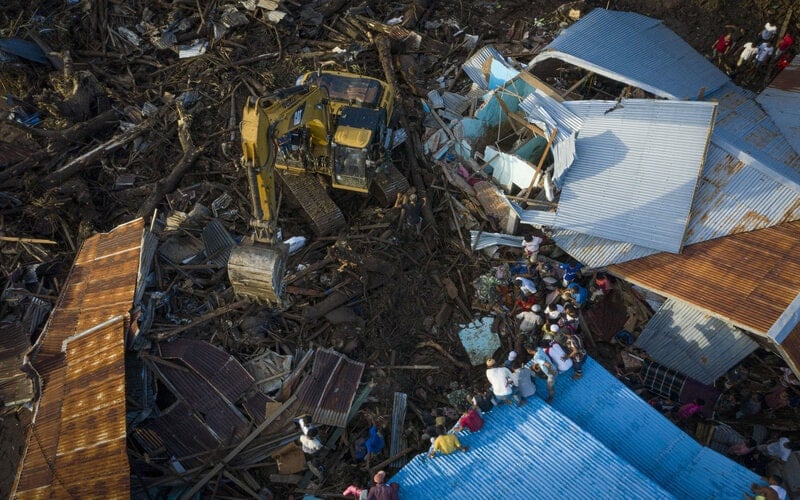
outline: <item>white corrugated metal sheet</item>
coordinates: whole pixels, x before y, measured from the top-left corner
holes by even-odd
[[[785,177],[797,179],[800,172],[800,155],[789,143],[773,121],[756,101],[753,93],[730,82],[719,89],[707,95],[705,99],[718,101],[717,119],[715,123],[715,134],[720,140],[734,144],[746,154]]]
[[[555,58],[599,74],[643,89],[657,96],[674,99],[696,99],[703,88],[707,92],[713,91],[728,81],[728,77],[658,20],[634,13],[614,11],[597,8],[565,30],[529,63],[530,67],[548,59]]]
[[[525,113],[528,120],[533,122],[540,121],[547,124],[547,133],[550,134],[554,128],[558,129],[552,145],[554,164],[553,179],[557,186],[561,187],[564,173],[574,161],[576,154],[576,137],[583,120],[565,106],[538,89],[533,88],[531,92],[520,102],[519,107]]]
[[[556,220],[556,212],[552,211],[529,209],[524,210],[516,203],[512,201],[511,205],[517,214],[520,223],[540,227],[553,227]]]
[[[474,250],[480,250],[492,246],[499,245],[517,248],[521,248],[522,237],[518,236],[498,233],[492,233],[472,230],[474,231],[470,231],[471,243],[471,248]]]
[[[491,74],[489,79],[485,78],[483,69],[485,64],[491,60],[490,66],[495,62],[501,65],[499,69],[505,70],[499,72],[497,76],[505,82],[514,77],[518,72],[506,64],[503,55],[492,46],[488,45],[475,52],[472,57],[462,64],[462,68],[465,74],[483,90],[487,90],[493,88]],[[493,82],[501,84],[504,82]]]
[[[766,111],[783,134],[796,151],[800,152],[800,57],[795,56],[791,63],[775,77],[768,87],[762,91],[756,99]]]
[[[419,499],[494,499],[508,498],[575,499],[606,498],[673,498],[670,494],[540,399],[533,397],[523,408],[501,407],[485,414],[485,427],[474,435],[466,431],[458,434],[459,438],[471,450],[430,459],[423,455],[417,456],[389,480],[400,484],[400,498]]]
[[[757,348],[758,344],[742,331],[731,324],[713,317],[686,303],[668,299],[652,318],[636,341],[636,345],[648,352],[652,359],[669,368],[709,385],[713,385],[715,381]]]
[[[561,228],[554,228],[551,233],[551,237],[557,245],[571,256],[589,268],[597,268],[640,258],[658,253],[660,251],[628,243],[610,240]],[[530,214],[534,210],[528,210],[520,215],[520,220],[530,218]]]
[[[577,144],[577,159],[566,173],[556,216],[556,227],[663,251],[680,252],[696,187],[704,161],[714,115],[715,104],[711,103],[628,99],[618,103],[614,101],[573,101],[564,104],[584,120]]]

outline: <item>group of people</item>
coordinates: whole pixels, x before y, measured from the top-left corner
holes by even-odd
[[[756,40],[747,41],[738,46],[738,42],[744,40],[745,35],[744,30],[740,31],[740,38],[735,40],[732,33],[726,33],[719,36],[712,46],[712,56],[716,63],[724,69],[733,77],[739,72],[754,69],[758,72],[769,68],[770,63],[774,61],[775,69],[781,70],[789,64],[795,53],[793,36],[789,33],[785,33],[776,43],[777,26],[767,22]],[[730,53],[739,54],[734,68],[730,68],[726,63],[726,58]]]

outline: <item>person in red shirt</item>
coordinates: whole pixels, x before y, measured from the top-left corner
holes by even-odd
[[[720,36],[713,46],[712,56],[716,59],[718,63],[722,62],[722,58],[728,51],[732,45],[732,35],[729,33]]]
[[[471,432],[476,432],[482,428],[484,424],[484,421],[480,413],[473,407],[471,407],[464,412],[454,430],[456,433],[466,428]]]
[[[786,33],[783,38],[778,44],[777,47],[776,55],[778,58],[782,54],[786,52],[793,46],[794,40],[792,36],[788,33]]]

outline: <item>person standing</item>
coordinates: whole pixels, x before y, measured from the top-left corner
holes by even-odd
[[[756,63],[755,61],[756,68],[760,68],[760,66],[770,59],[774,52],[774,49],[770,41],[765,41],[757,48],[756,59]]]
[[[493,358],[489,358],[486,362],[487,369],[486,376],[491,385],[495,404],[499,405],[501,403],[511,404],[511,399],[514,398],[513,391],[511,372],[503,366],[496,366],[496,362]]]
[[[777,31],[777,26],[767,22],[764,27],[761,33],[761,37],[762,41],[770,41],[775,35]]]
[[[522,241],[523,254],[527,261],[527,265],[528,273],[532,275],[532,271],[537,264],[537,258],[540,246],[543,241],[542,238],[531,235],[525,235]]]
[[[784,53],[788,51],[792,46],[794,42],[793,36],[787,32],[777,46],[776,57],[780,57]]]
[[[565,346],[567,350],[565,357],[567,357],[573,361],[574,374],[571,379],[575,380],[580,379],[583,375],[582,368],[586,358],[586,351],[583,345],[583,341],[580,335],[576,333],[565,333]]]
[[[713,46],[712,55],[717,62],[717,64],[721,64],[725,55],[726,55],[732,45],[732,36],[729,32],[719,37]]]
[[[737,68],[741,67],[742,65],[751,61],[753,57],[758,51],[758,45],[754,45],[753,42],[746,42],[743,46],[739,54],[739,57],[737,61]]]

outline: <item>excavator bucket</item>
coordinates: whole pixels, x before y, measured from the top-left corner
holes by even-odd
[[[285,243],[272,247],[257,243],[252,245],[242,245],[233,248],[228,261],[228,276],[236,295],[261,303],[267,302],[280,304],[284,291],[283,276],[288,253]]]

